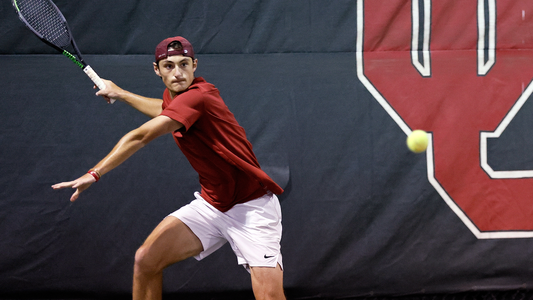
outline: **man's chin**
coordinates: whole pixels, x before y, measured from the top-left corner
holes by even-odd
[[[167,87],[172,93],[177,94],[182,92],[186,90],[186,87],[179,85],[178,86],[174,85],[170,87]]]

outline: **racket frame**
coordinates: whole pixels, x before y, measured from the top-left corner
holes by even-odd
[[[73,62],[84,71],[87,75],[100,90],[107,88],[103,81],[93,69],[90,65],[86,64],[82,57],[81,53],[74,39],[70,28],[66,19],[62,13],[56,5],[50,0],[40,0],[42,1],[46,1],[50,3],[57,13],[66,29],[68,34],[70,46],[73,48],[75,55],[67,50],[67,46],[63,47],[56,45],[49,41],[31,25],[29,23],[23,15],[17,4],[17,0],[11,0],[20,20],[24,23],[26,27],[32,31],[40,40],[57,50]],[[111,99],[110,103],[114,103],[116,99]]]

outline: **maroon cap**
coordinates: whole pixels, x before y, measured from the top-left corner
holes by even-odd
[[[155,57],[156,63],[163,59],[164,59],[170,56],[178,55],[182,55],[188,57],[194,58],[194,51],[192,46],[190,42],[184,38],[180,36],[171,37],[164,40],[159,43],[156,48],[155,53]],[[175,48],[168,49],[169,44],[175,41],[180,42],[182,46],[181,49],[173,49]]]

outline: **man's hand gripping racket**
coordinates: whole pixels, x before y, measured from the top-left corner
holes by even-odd
[[[100,90],[106,89],[106,84],[89,65],[85,63],[77,46],[73,38],[65,18],[55,4],[50,0],[11,0],[17,12],[20,20],[36,35],[45,43],[54,48],[73,61],[76,65],[82,69]],[[115,99],[108,99],[108,103],[114,103]],[[75,55],[68,51],[70,47]]]

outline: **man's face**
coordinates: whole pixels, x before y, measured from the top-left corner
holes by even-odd
[[[197,67],[197,60],[193,60],[192,58],[179,55],[170,56],[154,64],[154,70],[157,75],[161,77],[165,85],[169,90],[173,98],[177,94],[185,90],[190,86],[194,79],[194,73]]]

